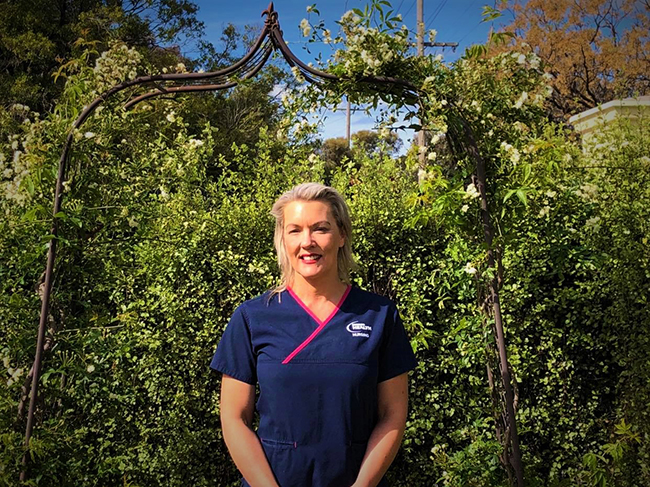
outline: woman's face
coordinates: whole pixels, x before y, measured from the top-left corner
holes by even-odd
[[[339,248],[344,245],[345,238],[341,233],[336,223],[328,204],[318,201],[293,201],[284,207],[284,246],[297,278],[299,276],[308,281],[319,281],[338,280],[337,260]]]

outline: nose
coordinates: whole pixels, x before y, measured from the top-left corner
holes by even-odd
[[[313,243],[312,233],[310,229],[307,229],[303,232],[301,242],[301,247],[306,248],[312,247]]]

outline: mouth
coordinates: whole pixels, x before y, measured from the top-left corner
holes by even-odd
[[[300,260],[307,264],[312,264],[318,262],[321,258],[322,256],[318,254],[304,254],[299,256]]]

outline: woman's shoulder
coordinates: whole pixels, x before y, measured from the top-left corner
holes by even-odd
[[[284,298],[285,293],[283,292],[278,293],[271,290],[269,290],[260,294],[241,303],[238,308],[239,309],[244,312],[263,312],[269,310],[269,308],[275,308],[281,304]]]
[[[352,286],[351,294],[353,292],[354,300],[362,302],[368,305],[372,305],[384,308],[396,309],[396,305],[389,297],[379,294],[365,290],[356,286]]]

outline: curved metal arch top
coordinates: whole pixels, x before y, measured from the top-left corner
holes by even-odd
[[[222,70],[204,73],[164,74],[137,78],[125,84],[124,88],[140,84],[155,84],[155,89],[129,100],[123,108],[128,109],[143,101],[160,95],[186,92],[216,91],[232,88],[244,80],[254,77],[266,63],[273,52],[279,51],[290,67],[297,69],[307,82],[323,87],[327,83],[350,81],[330,73],[315,68],[303,62],[293,53],[284,40],[277,13],[272,1],[262,15],[266,19],[261,33],[246,55],[232,65]],[[353,81],[374,85],[415,104],[418,98],[418,90],[413,84],[403,79],[381,76],[365,76]],[[116,93],[120,87],[115,87]]]

